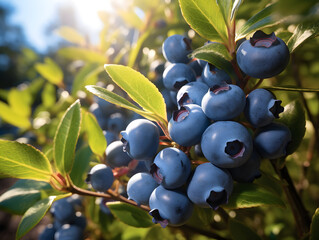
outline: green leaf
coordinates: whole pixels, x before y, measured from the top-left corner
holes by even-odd
[[[280,197],[283,191],[282,187],[283,183],[281,181],[270,174],[261,170],[261,177],[260,177],[253,182],[265,188],[270,190],[274,193]],[[267,165],[264,167],[268,168],[272,166]],[[270,162],[267,163],[270,164]]]
[[[44,63],[39,63],[35,64],[35,68],[41,76],[50,82],[56,85],[60,85],[62,83],[63,79],[63,73],[61,69],[51,58],[47,57],[44,59]]]
[[[233,209],[248,208],[262,206],[272,206],[285,207],[285,205],[281,198],[274,194],[270,191],[256,184],[248,183],[238,183],[234,185],[234,188],[229,200],[228,204],[222,206],[227,209]]]
[[[99,73],[103,72],[104,68],[100,65],[96,63],[92,63],[85,65],[76,75],[72,85],[72,95],[73,97],[77,97],[77,92],[80,90],[85,90],[85,85],[89,85],[94,84],[97,82],[97,78]]]
[[[157,226],[153,226],[155,227],[150,228],[148,232],[144,238],[142,239],[145,240],[151,240],[149,239],[156,240],[164,240],[162,239],[169,240],[175,240],[177,239],[175,234],[172,232],[162,228],[163,227]],[[206,239],[208,238],[204,238],[202,239]]]
[[[227,43],[228,39],[227,28],[223,16],[219,7],[216,0],[179,0],[180,7],[184,18],[189,25],[200,35],[204,38],[213,41],[222,42]]]
[[[72,43],[74,43],[80,45],[85,45],[86,42],[84,37],[76,30],[75,29],[68,26],[63,26],[58,29],[55,30],[55,33],[64,39]]]
[[[230,76],[235,77],[235,74],[231,62],[230,64],[231,58],[231,56],[230,56],[228,51],[224,45],[219,43],[211,43],[196,49],[191,53],[191,57],[201,59],[206,61],[212,64],[218,68],[223,70],[227,72]]]
[[[22,215],[32,206],[41,199],[41,191],[43,190],[52,189],[50,185],[45,182],[26,179],[21,179],[16,182],[11,188],[0,196],[0,209],[8,212],[14,214]]]
[[[88,135],[88,143],[93,153],[97,154],[102,158],[106,149],[107,145],[106,139],[103,133],[103,131],[99,125],[95,117],[92,113],[86,112],[85,115],[84,120],[84,124],[86,131]]]
[[[239,8],[239,7],[243,1],[244,0],[234,0],[231,12],[231,20],[234,19]]]
[[[85,184],[84,180],[85,180],[88,170],[92,152],[89,146],[85,146],[76,151],[74,163],[70,176],[72,181],[76,186],[81,187]]]
[[[54,139],[54,143],[53,147],[55,164],[60,173],[65,174],[70,172],[72,168],[73,164],[75,148],[76,146],[77,140],[79,136],[81,123],[81,114],[80,103],[78,99],[68,108],[61,120],[59,125]]]
[[[167,119],[166,111],[166,107],[163,96],[152,82],[145,77],[140,73],[128,67],[120,65],[105,65],[105,69],[114,82],[126,92],[129,96],[132,99],[144,109],[144,110],[159,116],[160,117],[165,120]]]
[[[236,41],[245,37],[249,34],[263,28],[273,26],[280,23],[283,19],[278,19],[276,18],[272,15],[274,12],[276,4],[273,4],[265,8],[252,17],[240,28],[236,34]]]
[[[319,23],[317,22],[313,22],[309,23],[299,24],[296,28],[293,34],[289,40],[288,39],[287,45],[291,53],[293,52],[302,44],[307,40],[312,38],[318,36],[319,30]]]
[[[139,37],[135,45],[132,49],[129,56],[128,66],[131,67],[133,67],[136,61],[138,55],[141,49],[143,44],[145,41],[150,35],[151,31],[146,31]]]
[[[24,117],[30,117],[31,113],[31,107],[32,99],[31,94],[29,91],[25,90],[19,90],[15,88],[11,88],[8,94],[8,103],[13,111]]]
[[[250,228],[241,222],[234,219],[230,219],[229,224],[229,232],[231,233],[232,239],[241,240],[248,240],[246,239],[253,240],[261,240],[261,237],[255,232]]]
[[[287,126],[290,130],[292,137],[292,139],[288,144],[286,151],[287,155],[291,154],[296,151],[299,146],[301,143],[305,134],[306,129],[305,126],[306,125],[305,112],[303,106],[301,102],[295,100],[284,106],[284,112],[280,114],[280,119],[279,117],[278,122],[280,122]]]
[[[16,239],[20,239],[22,237],[27,233],[40,222],[40,221],[45,215],[51,206],[54,201],[70,195],[71,194],[65,194],[67,195],[53,196],[48,197],[50,198],[43,199],[39,201],[25,212],[19,224],[16,235]]]
[[[42,100],[42,104],[47,108],[49,108],[53,106],[56,102],[56,90],[55,86],[50,83],[46,83],[41,94]]]
[[[319,239],[319,227],[318,229],[319,223],[319,208],[317,208],[314,215],[313,215],[311,224],[310,229],[310,240],[314,240]]]
[[[141,109],[130,102],[126,99],[104,88],[97,86],[86,86],[86,89],[90,92],[99,97],[111,103],[115,104],[119,106],[135,112],[152,121],[158,121],[158,118],[151,113],[146,112]]]
[[[1,119],[8,123],[17,127],[29,129],[31,127],[31,123],[28,117],[26,116],[24,116],[16,112],[7,104],[1,101],[0,102],[0,115]]]
[[[51,177],[52,171],[51,166],[49,161],[43,153],[33,147],[29,145],[16,142],[12,141],[2,140],[0,138],[0,175],[2,174],[16,178],[27,179],[40,180],[44,181],[49,182]]]
[[[232,1],[234,0],[217,0],[217,3],[223,16],[225,23],[229,25],[230,21],[230,17],[232,8]]]
[[[130,205],[126,203],[118,202],[108,202],[107,205],[111,211],[111,213],[121,221],[128,225],[135,227],[140,227],[145,228],[155,225],[152,221],[152,217],[145,211],[137,207]]]
[[[65,47],[67,48],[62,48],[58,50],[58,55],[67,59],[74,60],[81,60],[89,62],[103,64],[105,63],[107,59],[106,59],[105,55],[99,52],[88,49],[81,48],[77,47]]]

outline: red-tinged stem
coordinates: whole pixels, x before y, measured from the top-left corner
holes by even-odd
[[[70,186],[66,188],[66,190],[72,193],[87,196],[100,197],[105,198],[108,200],[112,200],[119,201],[138,207],[146,211],[150,211],[150,209],[148,206],[142,205],[139,206],[137,203],[122,196],[123,195],[118,194],[111,190],[109,190],[105,193],[97,192],[95,192],[80,188],[76,186],[72,183],[72,181],[68,175],[68,180],[70,184]]]
[[[260,78],[262,79],[259,79],[258,81],[253,88],[249,89],[246,93],[247,95],[251,92],[259,87],[262,83],[264,79]]]

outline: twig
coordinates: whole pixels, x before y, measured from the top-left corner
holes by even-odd
[[[71,180],[69,176],[67,176],[67,178],[70,184],[69,183],[70,186],[66,188],[66,190],[72,193],[88,196],[99,197],[105,198],[110,200],[114,200],[124,202],[131,205],[141,208],[141,209],[146,211],[150,211],[150,208],[147,206],[143,205],[139,205],[134,201],[128,199],[116,193],[111,190],[109,190],[105,193],[97,192],[95,192],[80,188],[74,185]]]
[[[303,237],[304,236],[308,233],[310,229],[311,219],[308,212],[304,206],[299,195],[298,194],[290,176],[287,167],[285,166],[281,168],[278,167],[275,161],[271,161],[273,167],[275,171],[278,175],[283,183],[283,189],[287,198],[288,201],[291,207],[292,212],[294,216],[297,227],[297,229],[299,237]]]

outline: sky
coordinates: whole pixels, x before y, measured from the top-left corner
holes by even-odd
[[[48,25],[56,20],[57,8],[63,3],[73,4],[74,6],[81,25],[85,26],[85,28],[90,29],[90,33],[93,35],[97,35],[99,31],[102,27],[102,23],[98,17],[97,12],[98,10],[107,11],[111,11],[110,0],[67,0],[69,1],[61,0],[0,0],[0,4],[4,3],[12,6],[14,10],[10,16],[9,20],[12,24],[16,24],[22,26],[26,37],[29,44],[41,52],[46,52],[48,45],[48,39],[45,35],[45,31]]]

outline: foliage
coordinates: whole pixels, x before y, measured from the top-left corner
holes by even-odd
[[[24,49],[20,57],[30,61],[35,74],[23,88],[17,87],[0,91],[0,178],[19,178],[13,186],[0,196],[0,209],[9,213],[23,215],[15,238],[20,239],[44,217],[54,201],[75,194],[82,194],[86,199],[85,214],[91,223],[85,232],[93,239],[157,239],[266,239],[317,238],[319,184],[316,172],[319,168],[318,158],[319,140],[319,78],[318,17],[312,11],[318,8],[313,1],[309,4],[300,2],[300,11],[289,8],[285,12],[283,6],[290,5],[286,0],[270,1],[210,0],[146,1],[132,0],[127,8],[119,10],[114,14],[120,21],[121,27],[111,26],[109,13],[100,12],[99,17],[103,23],[98,46],[91,46],[81,33],[65,25],[55,31],[72,44],[44,57],[36,56]],[[269,89],[276,93],[277,99],[282,99],[285,109],[278,120],[288,126],[293,135],[287,150],[289,155],[284,159],[268,160],[264,158],[261,165],[262,177],[253,183],[236,183],[229,202],[216,210],[196,210],[189,222],[180,227],[161,229],[153,223],[146,206],[141,206],[119,194],[120,185],[126,187],[131,166],[115,169],[116,182],[107,193],[96,193],[84,182],[89,168],[105,160],[105,150],[109,144],[104,136],[107,123],[101,122],[93,110],[94,104],[99,104],[106,119],[118,112],[133,120],[138,115],[157,123],[166,137],[161,146],[173,145],[167,130],[169,110],[161,93],[161,74],[154,70],[154,65],[165,61],[160,50],[163,40],[172,34],[189,32],[194,49],[189,57],[204,60],[227,72],[235,83],[241,86],[246,94],[258,87]],[[243,76],[236,63],[236,50],[240,41],[261,29],[268,33],[275,31],[287,44],[291,53],[291,60],[286,70],[278,76],[268,79],[254,79]],[[108,207],[112,214],[103,214],[95,200],[103,197],[108,200]],[[143,12],[144,19],[135,13],[136,7]],[[133,36],[126,37],[124,32],[134,32]],[[78,64],[78,68],[65,67]],[[212,44],[203,45],[208,39]],[[199,162],[206,159],[193,159]],[[299,21],[292,21],[296,16]],[[195,149],[190,149],[190,156]],[[23,73],[27,76],[28,69]]]

